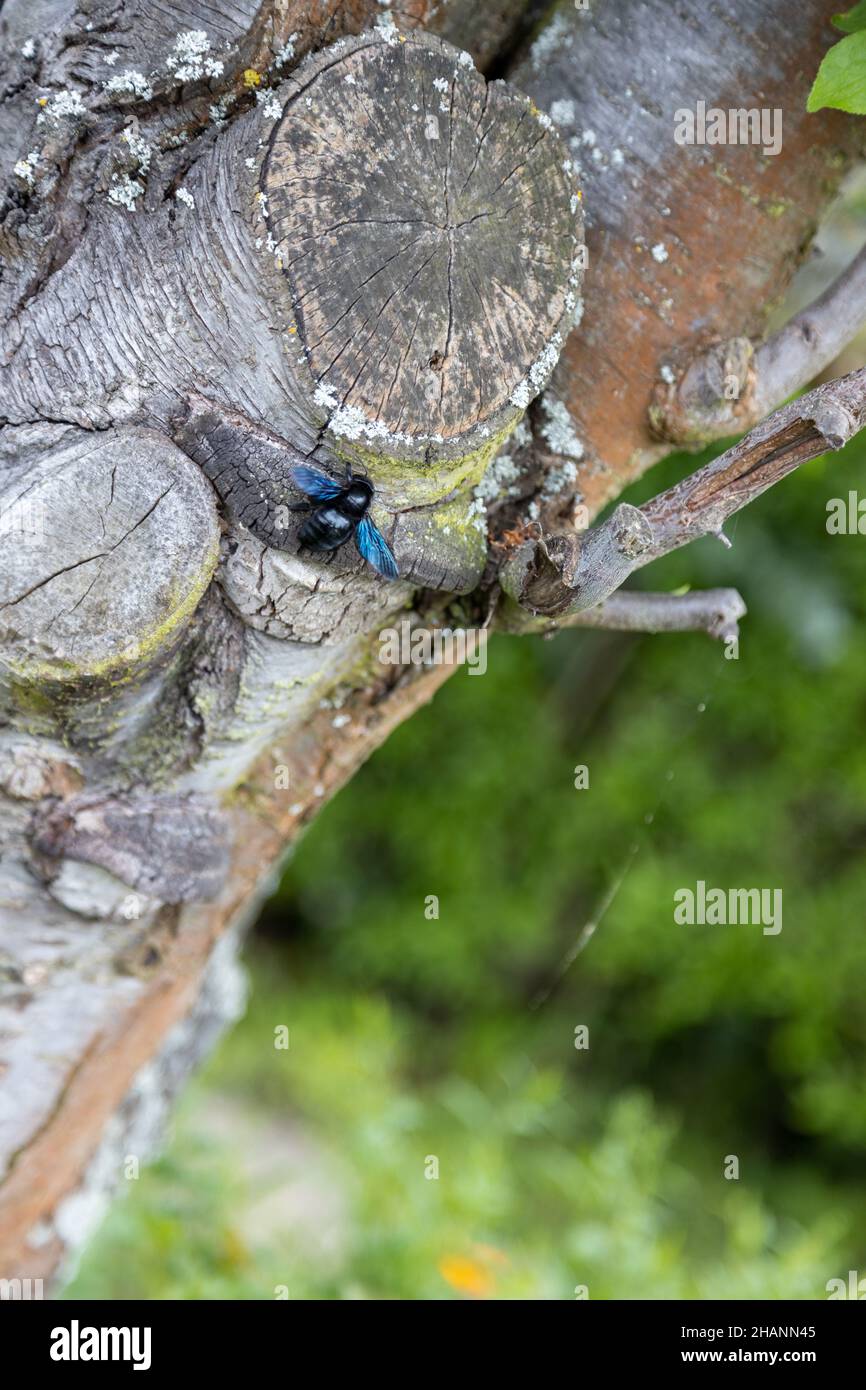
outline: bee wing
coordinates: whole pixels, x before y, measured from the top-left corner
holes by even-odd
[[[309,497],[322,501],[333,499],[341,493],[343,486],[319,471],[304,465],[295,465],[289,470],[292,482]]]
[[[362,557],[387,579],[392,580],[398,578],[398,569],[393,553],[382,535],[369,517],[365,516],[357,525],[355,536],[357,547]]]

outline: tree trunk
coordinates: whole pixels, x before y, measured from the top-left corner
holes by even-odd
[[[160,0],[8,0],[0,15],[0,141],[7,191],[2,214],[0,464],[0,1277],[53,1276],[85,1237],[130,1156],[148,1153],[171,1096],[241,1003],[234,949],[298,833],[394,727],[434,694],[452,668],[382,664],[377,634],[391,622],[480,626],[494,614],[513,527],[564,525],[580,503],[591,516],[669,447],[657,440],[668,384],[709,348],[741,341],[744,385],[753,339],[786,286],[861,137],[854,120],[804,109],[835,4],[732,0],[715,8],[657,0],[556,7],[531,47],[523,42],[539,5],[312,0]],[[395,555],[401,577],[388,583],[349,544],[324,554],[301,544],[299,465],[341,480],[347,465],[370,476],[373,518]],[[673,112],[700,99],[717,106],[782,108],[783,148],[677,146]],[[509,75],[489,84],[475,66]]]

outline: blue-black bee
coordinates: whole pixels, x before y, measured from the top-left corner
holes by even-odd
[[[368,515],[368,509],[374,495],[374,487],[366,477],[354,474],[347,463],[345,482],[341,484],[328,476],[304,465],[293,466],[290,471],[292,482],[313,501],[291,505],[290,510],[312,512],[298,532],[299,542],[313,550],[328,552],[340,547],[354,534],[356,545],[363,558],[385,577],[392,580],[398,576],[397,565],[391,549]]]

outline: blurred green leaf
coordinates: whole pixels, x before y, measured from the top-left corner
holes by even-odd
[[[866,29],[866,0],[860,0],[849,10],[835,15],[831,18],[834,26],[848,33],[853,33],[860,30]]]

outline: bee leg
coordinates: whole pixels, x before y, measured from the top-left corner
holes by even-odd
[[[314,510],[315,503],[306,502],[306,503],[287,504],[286,509],[293,512],[304,512]]]

